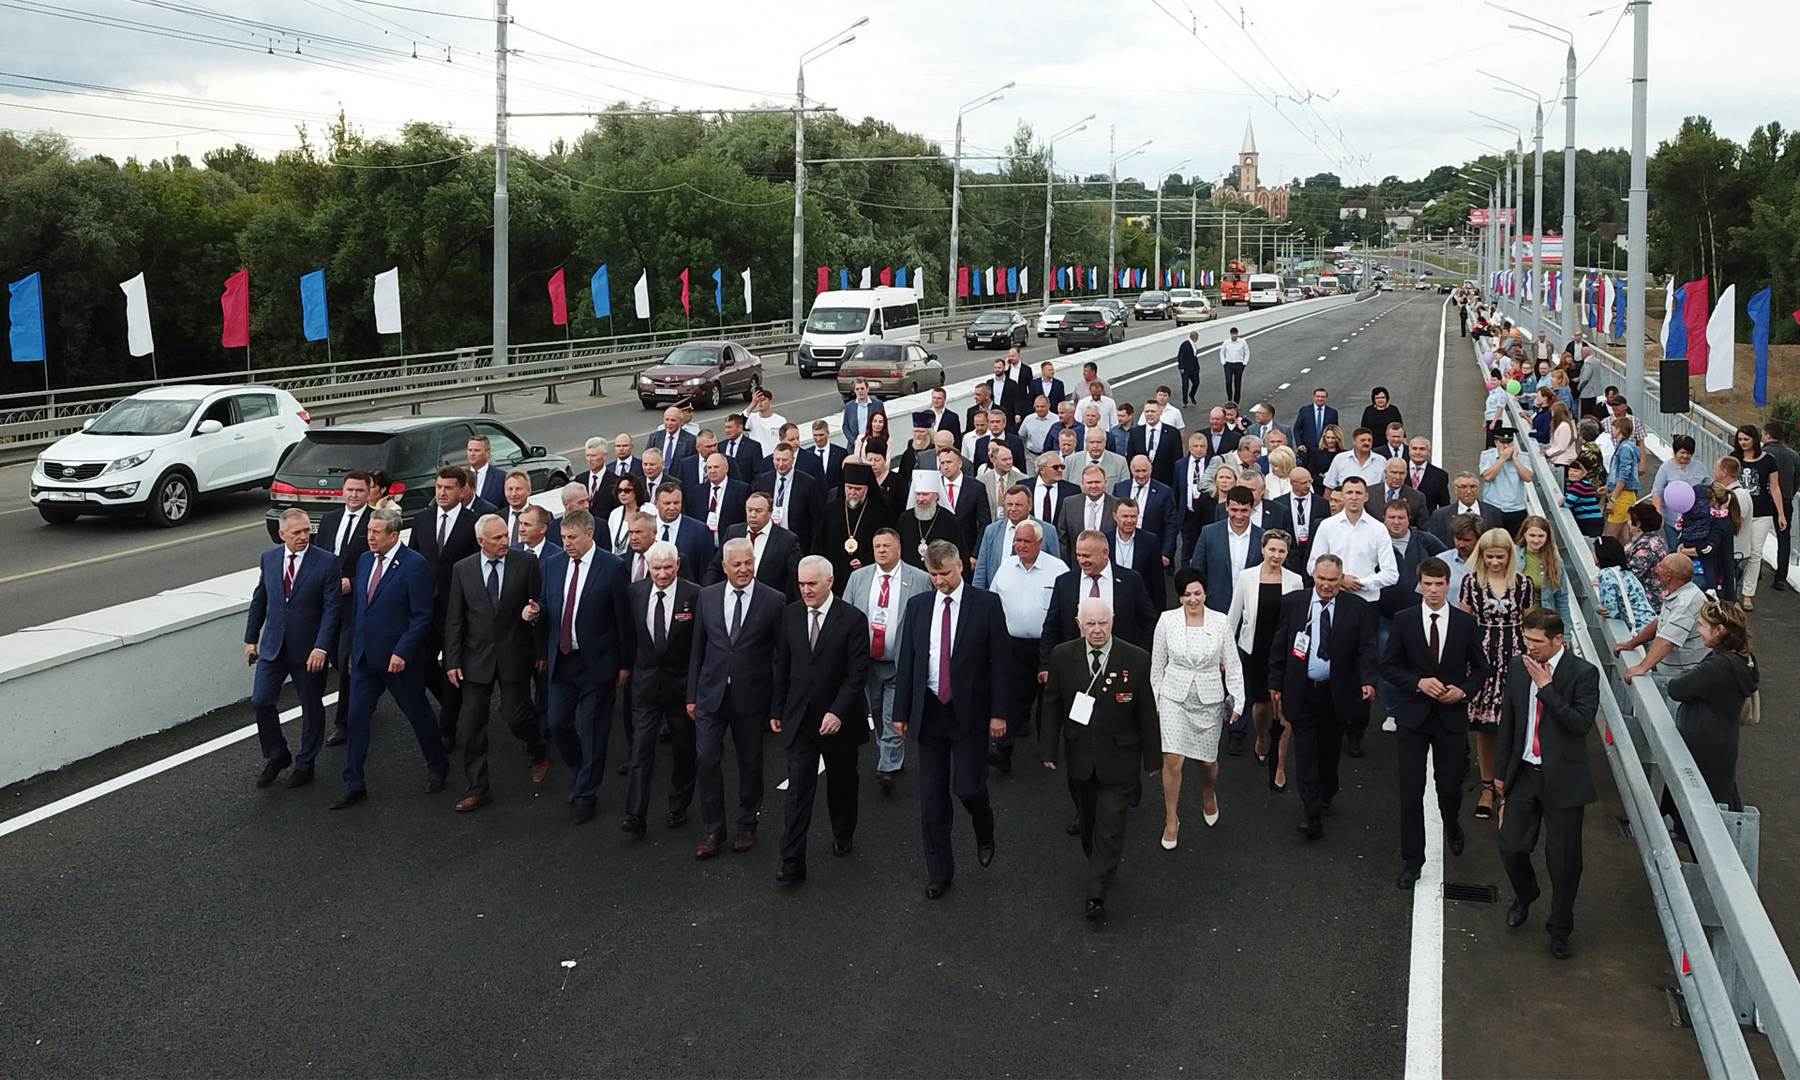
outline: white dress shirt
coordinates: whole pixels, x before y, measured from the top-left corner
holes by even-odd
[[[1117,532],[1115,536],[1114,548],[1112,561],[1122,566],[1129,568],[1134,565],[1135,531],[1130,538],[1126,536],[1121,532]]]
[[[578,560],[570,555],[569,573],[574,576],[574,601],[568,604],[564,617],[570,626],[570,649],[578,650],[580,646],[578,623],[578,615],[591,565],[598,551],[597,547]],[[551,629],[554,641],[560,641],[561,623]],[[561,587],[566,601],[570,586],[569,581],[566,577]]]
[[[483,587],[486,588],[488,579],[491,575],[497,575],[498,581],[495,590],[497,592],[504,588],[505,576],[505,560],[503,555],[497,560],[489,557],[486,553],[481,552],[479,561],[480,575]]]
[[[1086,397],[1080,398],[1076,404],[1075,418],[1078,423],[1084,423],[1087,409],[1091,407],[1099,409],[1099,426],[1101,430],[1108,431],[1117,425],[1117,408],[1113,398],[1103,394],[1100,398]]]
[[[1340,513],[1319,524],[1315,532],[1307,569],[1311,575],[1320,555],[1333,554],[1342,561],[1344,574],[1360,579],[1362,587],[1356,594],[1372,602],[1377,601],[1382,588],[1398,581],[1398,567],[1386,528],[1365,511],[1353,524],[1345,513]]]
[[[1539,688],[1535,681],[1531,681],[1529,686],[1526,716],[1527,725],[1523,742],[1522,759],[1528,763],[1541,766],[1542,762],[1541,754],[1533,753],[1533,744],[1538,728],[1538,698]],[[1552,678],[1556,668],[1563,656],[1565,650],[1559,649],[1549,660],[1547,666],[1551,669]]]
[[[794,482],[793,474],[795,470],[791,468],[787,474],[783,474],[778,471],[774,473],[773,487],[770,493],[771,506],[771,519],[774,525],[789,527],[790,514],[789,505],[793,494]]]
[[[367,505],[363,509],[353,511],[346,508],[338,533],[333,542],[333,553],[341,555],[344,551],[344,547],[355,528],[356,523],[360,515],[367,512]]]
[[[507,506],[505,510],[508,537],[516,541],[518,537],[519,520],[523,513],[523,509],[517,509]]]
[[[767,544],[771,530],[768,526],[757,530],[750,530],[747,526],[746,533],[746,538],[751,540],[753,551],[753,573],[758,572]]]
[[[1250,352],[1248,340],[1241,338],[1235,340],[1227,339],[1220,347],[1220,364],[1248,364],[1250,360]]]
[[[541,558],[545,549],[547,542],[546,540],[540,540],[536,546],[520,544],[520,549],[528,553],[537,558]]]
[[[485,465],[474,471],[474,486],[475,490],[478,494],[484,489],[486,476],[492,467],[491,465]]]
[[[1001,599],[1009,634],[1013,638],[1034,639],[1041,637],[1052,598],[1055,581],[1070,568],[1063,561],[1041,551],[1034,564],[1027,569],[1016,554],[1007,556],[990,581],[989,589]]]
[[[1096,575],[1081,572],[1077,581],[1076,602],[1078,608],[1081,601],[1092,597],[1096,581],[1098,582],[1100,598],[1106,602],[1109,609],[1114,609],[1114,593],[1111,562]]]
[[[1099,499],[1084,499],[1083,512],[1084,528],[1090,530],[1100,530],[1104,528],[1105,521],[1104,512],[1104,496]]]
[[[1372,493],[1378,491],[1385,483],[1385,467],[1388,459],[1383,455],[1372,450],[1366,462],[1357,462],[1354,450],[1336,455],[1327,473],[1324,483],[1327,488],[1337,488],[1342,486],[1344,479],[1350,476],[1361,476]]]
[[[1170,404],[1164,406],[1160,415],[1160,423],[1167,429],[1185,429],[1184,417],[1177,406]],[[1135,426],[1142,427],[1148,426],[1141,412]]]
[[[1250,544],[1253,528],[1248,525],[1240,535],[1227,522],[1227,534],[1231,569],[1234,573],[1248,566]]]
[[[1420,602],[1420,621],[1428,651],[1431,645],[1431,633],[1435,616],[1439,637],[1438,646],[1439,652],[1431,657],[1434,663],[1441,661],[1441,649],[1446,641],[1450,620],[1450,606],[1447,600],[1444,606],[1434,610],[1426,603]]]
[[[447,509],[439,507],[431,525],[434,538],[441,533],[447,539],[454,529],[459,515],[463,508],[459,503]]]
[[[934,589],[931,594],[932,602],[926,628],[928,645],[927,690],[935,696],[938,691],[938,675],[943,658],[942,627],[944,616],[946,594]],[[950,646],[953,651],[961,609],[969,585],[965,583],[958,586],[953,593],[948,594],[951,632]]]
[[[676,583],[672,582],[667,588],[659,588],[652,585],[646,607],[645,624],[650,634],[649,640],[654,641],[657,633],[656,605],[658,597],[663,598],[663,632],[666,639],[674,612],[674,596]]]

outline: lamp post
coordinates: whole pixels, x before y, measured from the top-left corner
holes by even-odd
[[[1566,45],[1564,88],[1565,141],[1562,163],[1563,197],[1562,231],[1563,256],[1558,293],[1558,308],[1561,313],[1565,338],[1573,341],[1576,322],[1573,299],[1574,283],[1568,271],[1574,261],[1575,241],[1575,199],[1577,79],[1578,75],[1573,34],[1563,27],[1488,0],[1488,5],[1538,25],[1509,24],[1509,28],[1535,33]],[[1638,115],[1634,80],[1634,137]]]
[[[950,318],[956,315],[959,248],[961,151],[964,115],[978,108],[1002,100],[1005,92],[1016,85],[1010,81],[995,90],[979,96],[959,108],[955,126],[953,168],[953,194],[949,244],[949,263],[947,271],[947,310]]]
[[[1486,121],[1488,126],[1513,134],[1515,138],[1515,147],[1513,151],[1513,173],[1508,178],[1512,208],[1512,221],[1508,228],[1506,260],[1513,272],[1513,286],[1515,290],[1522,279],[1522,252],[1518,250],[1518,240],[1522,223],[1523,153],[1523,130],[1486,114],[1470,110],[1472,114]]]
[[[1628,386],[1642,386],[1644,377],[1645,321],[1645,301],[1647,285],[1647,116],[1648,0],[1633,0],[1634,60],[1632,86],[1632,139],[1627,233],[1626,378]]]
[[[1096,114],[1090,113],[1075,124],[1051,136],[1046,142],[1046,181],[1044,243],[1043,247],[1042,288],[1045,304],[1049,304],[1053,279],[1051,271],[1054,170],[1054,147],[1058,139],[1086,130],[1087,124],[1094,119]]]
[[[1122,155],[1116,151],[1116,126],[1109,126],[1109,146],[1111,151],[1109,214],[1108,257],[1109,272],[1107,296],[1115,296],[1117,281],[1117,195],[1119,163],[1141,153],[1152,144],[1153,140],[1147,140]]]
[[[1154,287],[1162,288],[1161,259],[1162,235],[1161,227],[1163,188],[1167,178],[1188,164],[1190,159],[1183,159],[1182,161],[1168,168],[1158,177],[1154,218],[1155,224]]]
[[[801,54],[797,62],[795,128],[795,195],[792,234],[791,320],[793,332],[800,333],[805,321],[803,275],[804,251],[805,135],[805,95],[804,68],[807,63],[855,40],[853,31],[867,24],[870,18],[863,17]]]
[[[1501,156],[1501,168],[1497,170],[1478,165],[1470,166],[1492,180],[1481,180],[1489,188],[1490,204],[1489,224],[1486,238],[1485,273],[1490,276],[1501,269],[1501,220],[1498,212],[1503,198],[1506,151],[1480,140],[1470,140]]]
[[[1544,322],[1541,290],[1544,284],[1544,271],[1542,261],[1543,219],[1543,102],[1522,85],[1484,70],[1482,73],[1506,85],[1496,85],[1494,89],[1533,102],[1535,111],[1534,126],[1534,226],[1532,249],[1532,283],[1531,300],[1539,326]]]

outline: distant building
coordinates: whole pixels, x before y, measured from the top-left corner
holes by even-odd
[[[1221,185],[1213,189],[1210,202],[1217,207],[1228,201],[1247,203],[1262,211],[1272,220],[1286,220],[1289,215],[1290,192],[1287,186],[1270,189],[1262,187],[1259,182],[1259,154],[1256,148],[1252,125],[1248,120],[1239,158],[1237,187]]]
[[[1628,232],[1627,225],[1623,223],[1601,223],[1596,228],[1603,239],[1611,240],[1617,248],[1624,250],[1628,249]]]
[[[1352,218],[1359,220],[1366,220],[1370,209],[1369,205],[1366,201],[1356,200],[1348,200],[1339,208],[1338,215],[1340,221],[1348,220]]]

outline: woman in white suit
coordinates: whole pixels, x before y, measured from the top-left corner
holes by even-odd
[[[1284,565],[1291,543],[1288,532],[1274,528],[1263,534],[1261,547],[1262,561],[1240,572],[1234,584],[1233,597],[1227,619],[1245,670],[1245,682],[1255,730],[1255,752],[1260,763],[1270,759],[1273,710],[1268,685],[1268,660],[1281,605],[1281,597],[1305,587],[1304,578]],[[1289,731],[1284,724],[1274,741],[1275,747],[1269,781],[1272,790],[1285,792],[1287,783],[1285,768]]]
[[[612,553],[622,558],[629,553],[628,539],[630,520],[643,509],[646,501],[642,489],[643,483],[631,474],[620,476],[615,492],[615,498],[618,504],[609,514],[607,520],[607,542]]]
[[[1231,706],[1245,697],[1242,667],[1225,615],[1207,611],[1205,587],[1198,570],[1184,567],[1174,578],[1180,606],[1161,615],[1154,633],[1150,679],[1158,708],[1164,754],[1162,774],[1166,820],[1161,844],[1168,851],[1177,847],[1179,794],[1184,763],[1189,757],[1201,761],[1203,784],[1203,820],[1210,827],[1220,819],[1216,788],[1218,745],[1229,712],[1231,720],[1238,718]]]

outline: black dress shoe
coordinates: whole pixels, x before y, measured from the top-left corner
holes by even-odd
[[[989,751],[988,759],[989,765],[997,769],[1004,774],[1010,774],[1012,768],[1011,761],[1012,755],[1010,750],[1005,750],[994,748]]]
[[[1446,841],[1452,855],[1459,856],[1464,852],[1466,839],[1463,829],[1459,824],[1453,824],[1446,834]]]
[[[892,771],[877,771],[876,776],[879,789],[884,796],[891,796],[894,790],[896,773]]]
[[[1508,928],[1517,928],[1523,926],[1528,917],[1529,903],[1515,899],[1508,909],[1505,919]]]
[[[425,790],[427,794],[436,794],[446,789],[447,773],[434,773],[429,776]]]
[[[1572,945],[1568,937],[1552,935],[1550,939],[1550,951],[1552,956],[1559,960],[1567,960],[1572,953]]]
[[[785,885],[798,884],[804,882],[806,875],[804,864],[792,861],[784,861],[781,865],[776,876],[777,883]]]
[[[332,810],[337,810],[349,807],[365,801],[368,797],[366,789],[358,789],[351,791],[346,791],[330,804],[328,808]]]
[[[1777,576],[1773,581],[1772,588],[1777,591],[1787,591],[1788,587],[1785,580],[1782,576]]]
[[[313,767],[295,768],[289,777],[285,785],[290,789],[302,787],[311,784],[315,778],[315,773]]]
[[[581,825],[593,819],[596,813],[595,803],[581,802],[571,805],[571,823],[577,825]]]
[[[1296,829],[1308,840],[1317,840],[1322,838],[1323,834],[1322,823],[1318,818],[1305,819],[1296,825]]]
[[[1351,735],[1347,737],[1347,753],[1350,758],[1360,758],[1364,757],[1363,739],[1361,735]]]
[[[259,788],[265,788],[271,785],[283,770],[287,768],[292,762],[291,755],[284,753],[280,757],[267,760],[259,775],[255,785]]]
[[[940,899],[951,887],[951,881],[946,880],[929,882],[926,888],[926,897],[930,900]]]
[[[853,841],[847,839],[845,840],[834,840],[832,847],[833,855],[837,857],[842,857],[850,855],[854,849],[854,845]]]
[[[978,864],[984,868],[990,866],[994,860],[996,851],[992,837],[984,844],[978,844],[977,850]]]
[[[1105,920],[1107,913],[1104,900],[1096,898],[1088,898],[1085,905],[1085,916],[1088,920],[1097,922]]]
[[[1065,834],[1071,836],[1078,836],[1081,831],[1081,822],[1078,816],[1065,826]]]
[[[1411,863],[1406,863],[1396,881],[1396,887],[1401,890],[1411,890],[1421,877],[1421,867]]]
[[[642,816],[634,815],[626,815],[623,819],[620,827],[622,832],[635,836],[643,836],[647,831],[647,825],[645,820]]]
[[[347,741],[347,729],[342,726],[332,726],[324,741],[324,746],[335,746],[344,745]]]
[[[678,828],[686,824],[688,820],[688,815],[685,809],[672,810],[667,814],[666,823],[668,828]]]

